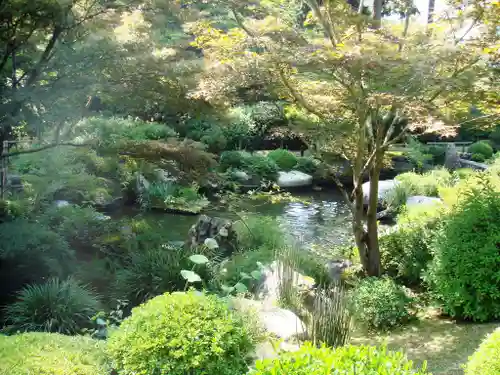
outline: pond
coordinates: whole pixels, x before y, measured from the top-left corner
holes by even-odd
[[[351,236],[350,213],[347,205],[338,191],[332,190],[330,191],[299,193],[293,195],[301,202],[287,202],[274,203],[251,200],[243,200],[236,210],[237,211],[276,218],[288,241],[297,243],[304,248],[308,248],[314,244],[326,248],[345,242]],[[135,210],[121,211],[120,216],[136,216],[143,217],[148,220],[152,220],[164,230],[168,231],[171,241],[181,241],[185,240],[190,227],[197,221],[198,217],[153,212],[141,213]],[[216,216],[234,220],[240,217],[226,208],[212,208],[203,213],[212,216]]]

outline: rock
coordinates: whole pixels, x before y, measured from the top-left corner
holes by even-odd
[[[249,181],[251,178],[246,172],[238,170],[236,170],[232,173],[234,177],[235,178],[239,181],[244,182]]]
[[[279,356],[280,352],[290,352],[297,351],[300,347],[298,344],[285,342],[280,342],[277,351],[270,341],[264,341],[264,342],[257,344],[255,351],[254,356],[256,360],[274,359]]]
[[[329,275],[332,281],[340,281],[342,276],[342,274],[345,270],[351,266],[352,266],[352,262],[348,260],[332,260],[327,262],[326,267]]]
[[[150,184],[142,174],[138,174],[136,180],[136,191],[139,195],[140,194],[144,192],[149,188]]]
[[[406,205],[408,207],[419,205],[430,205],[439,204],[443,203],[441,199],[440,198],[423,196],[411,196],[407,198]]]
[[[15,191],[19,192],[23,191],[23,185],[22,181],[21,176],[17,175],[8,175],[7,186],[11,189]]]
[[[449,143],[447,146],[446,150],[445,161],[444,165],[447,169],[452,170],[453,170],[457,169],[461,167],[460,158],[456,147],[453,143]]]
[[[65,200],[57,200],[53,202],[55,203],[54,204],[57,208],[69,206],[70,204],[71,203]]]
[[[259,313],[259,318],[264,328],[267,332],[272,334],[280,339],[288,340],[295,336],[303,336],[306,332],[305,325],[296,314],[289,310],[275,307],[277,308],[261,311]]]
[[[159,182],[160,181],[166,183],[175,183],[178,181],[177,177],[173,176],[172,174],[165,170],[161,169],[157,169],[156,172],[156,174]]]
[[[206,239],[212,239],[216,240],[220,250],[224,256],[230,256],[236,249],[236,242],[237,236],[231,221],[226,219],[201,215],[196,223],[190,229],[188,233],[188,238],[186,241],[186,245],[190,248],[195,248],[205,244]]]
[[[306,333],[306,328],[304,324],[294,312],[274,306],[269,306],[263,301],[250,300],[238,297],[230,299],[230,308],[238,311],[251,312],[257,316],[259,326],[278,338],[286,341],[296,337],[304,336]]]
[[[275,305],[279,298],[279,287],[282,282],[283,277],[285,273],[283,270],[283,265],[279,262],[275,261],[270,265],[261,270],[262,278],[256,288],[256,294],[260,300],[262,300],[268,305]],[[304,287],[309,288],[313,286],[315,282],[312,278],[303,275],[297,272],[292,270],[291,274],[287,272],[287,276],[293,280],[293,285],[299,287]]]
[[[312,185],[313,180],[313,176],[299,171],[291,171],[289,172],[279,172],[277,181],[277,185],[281,188],[302,187],[308,186]]]
[[[385,180],[379,181],[378,192],[378,201],[380,205],[388,196],[391,192],[399,183],[399,181],[392,179],[394,180]],[[362,184],[363,197],[364,205],[368,205],[369,201],[370,189],[370,180]]]

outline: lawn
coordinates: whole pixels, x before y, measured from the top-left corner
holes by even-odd
[[[475,350],[486,335],[490,333],[500,326],[500,323],[477,324],[469,323],[458,324],[450,320],[446,320],[428,316],[413,324],[387,334],[378,334],[368,335],[364,333],[354,333],[350,343],[357,344],[367,344],[378,345],[386,343],[390,349],[402,349],[418,366],[427,359],[428,369],[433,375],[464,375],[461,366]]]

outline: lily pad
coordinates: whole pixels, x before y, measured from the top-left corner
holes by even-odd
[[[181,270],[181,275],[187,282],[191,283],[200,282],[202,281],[199,275],[196,273],[192,271],[188,270]]]
[[[209,262],[209,259],[205,256],[201,254],[195,254],[189,257],[189,259],[194,263],[200,265],[205,264]]]

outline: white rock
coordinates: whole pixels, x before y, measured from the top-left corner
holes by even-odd
[[[299,187],[308,186],[312,185],[313,178],[311,175],[298,171],[292,171],[288,172],[279,172],[278,180],[277,181],[277,185],[282,188]]]
[[[250,178],[250,177],[246,172],[238,170],[234,170],[236,171],[233,171],[233,176],[237,179],[244,182],[249,180]]]
[[[379,181],[378,190],[378,202],[380,203],[389,196],[391,192],[400,182],[396,180],[383,180]],[[364,204],[367,205],[369,204],[370,186],[370,181],[369,181],[362,184],[363,198]]]
[[[60,208],[61,207],[69,206],[70,204],[71,203],[65,200],[56,200],[54,203],[56,207]]]
[[[303,335],[305,332],[305,327],[303,323],[297,315],[291,311],[279,308],[267,309],[269,310],[260,311],[259,318],[266,331],[273,334],[281,339],[287,340],[297,335]]]
[[[439,204],[443,203],[441,199],[440,198],[423,196],[412,196],[407,198],[406,205],[407,207],[419,205],[432,205]]]

